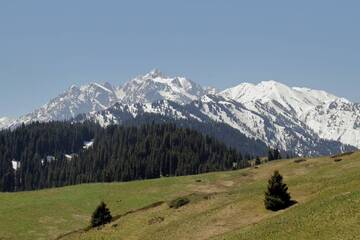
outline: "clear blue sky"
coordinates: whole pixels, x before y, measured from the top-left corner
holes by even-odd
[[[157,67],[169,75],[184,75],[203,85],[211,85],[221,89],[232,86],[244,81],[253,82],[269,79],[274,79],[290,85],[324,89],[360,103],[360,1],[305,0],[297,1],[289,1],[191,0],[143,0],[95,1],[89,0],[33,1],[2,0],[0,4],[0,116],[17,116],[31,111],[74,84],[82,84],[94,81],[108,81],[115,84],[119,84],[135,76]]]

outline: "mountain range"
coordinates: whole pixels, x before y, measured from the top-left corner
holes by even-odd
[[[272,80],[260,82],[259,84],[242,83],[234,87],[220,91],[210,87],[204,87],[184,77],[168,77],[156,69],[146,74],[135,78],[120,86],[114,86],[108,83],[93,83],[83,86],[71,86],[68,90],[56,97],[40,108],[15,120],[0,117],[0,128],[14,128],[23,123],[27,124],[34,121],[47,122],[57,120],[68,120],[75,119],[79,121],[90,120],[98,123],[103,126],[118,124],[149,114],[165,117],[170,120],[179,120],[196,122],[204,124],[220,123],[229,126],[236,132],[248,138],[260,141],[268,146],[299,155],[323,155],[346,151],[360,147],[360,104],[353,103],[348,100],[323,91],[305,88],[291,87]]]

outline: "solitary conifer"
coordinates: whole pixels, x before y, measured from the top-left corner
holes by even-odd
[[[107,205],[103,202],[101,202],[94,212],[91,219],[91,227],[97,227],[108,223],[111,222],[112,218],[110,211],[106,206]]]
[[[280,154],[279,148],[278,150],[277,148],[273,150],[273,154],[274,160],[282,159],[281,152]]]
[[[283,178],[278,171],[275,171],[272,177],[269,179],[268,184],[267,190],[265,193],[265,198],[264,205],[265,203],[265,208],[269,210],[276,211],[287,208],[288,207],[294,202],[291,199],[289,192],[288,194],[288,189],[287,185],[283,183]]]
[[[259,157],[257,156],[255,161],[255,165],[257,165],[261,164],[261,161]]]
[[[271,149],[269,149],[268,152],[268,161],[270,161],[274,160],[274,158],[273,153]]]

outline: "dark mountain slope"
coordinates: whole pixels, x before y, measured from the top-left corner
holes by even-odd
[[[139,126],[111,126],[104,128],[89,122],[79,123],[57,122],[49,123],[35,123],[18,128],[14,131],[0,131],[0,191],[14,191],[29,190],[92,182],[128,181],[138,179],[157,178],[163,176],[174,176],[203,173],[203,172],[229,170],[234,167],[239,168],[247,166],[247,162],[239,151],[229,147],[212,137],[203,135],[197,131],[186,128],[180,128],[173,124],[157,124],[153,123]]]

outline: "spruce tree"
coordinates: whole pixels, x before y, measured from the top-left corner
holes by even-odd
[[[282,159],[282,157],[280,153],[279,149],[275,148],[277,149],[274,149],[273,154],[274,160]]]
[[[109,210],[104,202],[101,202],[92,215],[91,222],[91,227],[97,227],[111,222],[112,218],[112,216]]]
[[[265,203],[265,208],[269,210],[276,211],[287,208],[288,207],[294,202],[291,199],[289,192],[288,194],[288,189],[287,185],[283,182],[283,178],[278,171],[275,171],[273,175],[268,181],[267,191],[265,193],[265,198],[264,205]]]
[[[138,126],[111,126],[104,128],[92,123],[51,122],[49,123],[32,123],[18,128],[13,131],[0,131],[0,191],[20,191],[94,182],[128,181],[132,180],[156,178],[163,176],[167,176],[197,174],[212,171],[230,170],[235,164],[237,168],[243,168],[248,166],[248,159],[254,159],[250,154],[242,154],[235,149],[229,147],[212,137],[201,134],[195,130],[179,127],[172,123],[152,124],[146,124]],[[94,140],[92,147],[84,149],[84,142]],[[12,161],[20,162],[19,168],[14,171]]]
[[[260,165],[261,163],[261,161],[258,155],[255,160],[255,165]]]
[[[268,152],[268,161],[270,161],[274,160],[274,157],[272,149],[269,149]]]

